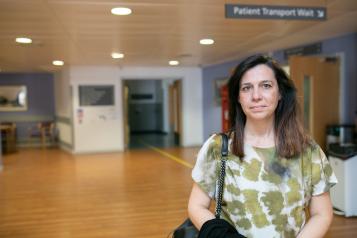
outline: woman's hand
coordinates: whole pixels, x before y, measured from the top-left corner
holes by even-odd
[[[332,206],[329,193],[327,192],[317,196],[313,196],[311,200],[310,207],[309,211],[311,216],[310,218],[303,228],[299,234],[297,238],[322,238],[328,230],[333,218],[333,213]]]
[[[210,220],[215,218],[214,214],[209,210],[211,199],[195,182],[193,186],[189,200],[188,207],[188,211],[189,217],[198,230],[199,230],[206,221]]]

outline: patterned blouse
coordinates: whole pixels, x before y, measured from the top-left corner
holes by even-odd
[[[244,148],[245,156],[243,162],[230,152],[227,159],[221,217],[234,225],[239,232],[247,237],[296,237],[306,222],[305,208],[309,205],[312,196],[316,196],[328,191],[332,186],[336,184],[337,180],[325,155],[319,146],[315,144],[309,148],[298,158],[287,159],[277,157],[275,147],[267,148],[260,148],[245,144]],[[204,144],[199,152],[195,166],[192,171],[192,179],[207,193],[210,198],[215,199],[215,195],[220,167],[221,135],[212,135]]]

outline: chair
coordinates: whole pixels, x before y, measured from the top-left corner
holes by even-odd
[[[54,122],[50,121],[45,121],[47,122],[39,122],[36,127],[29,128],[29,137],[36,137],[40,138],[42,148],[43,147],[45,147],[47,142],[48,141],[52,143],[54,143],[56,140],[56,133],[55,126]]]
[[[16,124],[12,122],[1,122],[0,125],[1,132],[1,136],[2,140],[1,140],[3,151],[3,153],[8,153],[15,152],[16,150]]]

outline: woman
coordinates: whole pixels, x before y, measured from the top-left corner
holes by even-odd
[[[282,68],[272,59],[263,55],[256,55],[248,58],[238,65],[228,83],[230,103],[230,121],[232,128],[230,135],[230,152],[227,160],[222,212],[221,217],[235,227],[239,233],[247,237],[306,237],[310,238],[323,236],[327,231],[333,217],[331,201],[328,191],[337,181],[335,176],[321,148],[305,134],[298,118],[298,108],[295,87]],[[219,167],[221,140],[220,135],[213,135],[205,143],[199,153],[192,175],[194,182],[188,205],[189,217],[198,229],[205,223],[215,218],[209,209],[211,200],[215,197],[216,184]],[[309,212],[309,219],[305,213],[305,207]]]

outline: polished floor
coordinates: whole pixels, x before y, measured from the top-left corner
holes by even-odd
[[[158,133],[132,133],[130,136],[129,144],[129,148],[132,149],[145,149],[147,148],[147,144],[149,144],[156,147],[162,148],[166,148],[173,147],[177,146],[177,142],[175,140],[174,134],[168,133],[170,134]]]
[[[187,215],[186,210],[186,205],[192,182],[190,178],[190,167],[194,162],[198,148],[167,148],[157,151],[150,149],[139,149],[121,153],[114,153],[87,155],[72,155],[57,149],[24,149],[17,152],[3,157],[4,169],[0,174],[0,238],[8,238],[125,238],[129,237],[156,238],[166,238],[173,228],[183,221]],[[345,218],[336,216],[327,237],[357,237],[357,218]]]

